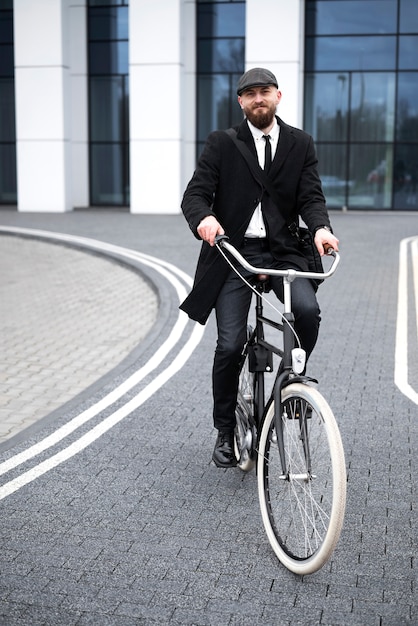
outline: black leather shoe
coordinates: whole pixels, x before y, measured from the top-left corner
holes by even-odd
[[[233,432],[227,432],[225,433],[219,432],[213,453],[212,458],[217,467],[224,468],[234,467],[238,464],[234,453],[234,437]]]

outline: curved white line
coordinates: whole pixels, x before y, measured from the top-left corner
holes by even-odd
[[[418,404],[418,394],[408,382],[408,245],[417,241],[417,237],[412,237],[401,240],[399,256],[398,295],[397,322],[396,331],[395,359],[394,376],[394,382],[403,394],[416,404]],[[412,259],[413,265],[415,292],[417,292],[418,277],[418,260],[415,255]]]
[[[147,363],[119,386],[99,401],[40,442],[0,464],[0,475],[2,475],[57,443],[113,403],[142,380],[147,375],[159,365],[179,340],[188,322],[187,316],[181,312],[168,338]],[[148,257],[149,261],[143,260],[144,264],[152,267],[161,273],[175,288],[180,302],[185,294],[184,289],[177,280],[170,275],[167,271]],[[72,237],[54,233],[54,238],[70,242],[74,241]],[[102,248],[101,242],[96,242],[95,249]],[[43,236],[44,231],[36,231],[37,236]],[[35,233],[28,229],[24,229],[26,233]],[[118,252],[123,256],[123,249],[119,248]],[[17,232],[22,232],[18,229],[13,230]]]
[[[59,241],[66,242],[72,244],[76,243],[84,247],[95,250],[115,253],[124,257],[142,261],[146,264],[151,265],[145,261],[151,261],[151,263],[169,269],[172,273],[178,275],[190,288],[192,284],[192,278],[182,270],[168,262],[153,256],[113,244],[81,236],[36,229],[8,226],[0,226],[0,231],[18,234],[23,234]]]
[[[179,315],[179,317],[168,338],[146,364],[108,394],[48,436],[20,453],[16,454],[0,464],[0,476],[4,474],[55,445],[116,401],[141,381],[159,365],[180,339],[188,320],[185,318],[185,314]]]
[[[0,464],[0,475],[4,474],[56,444],[112,404],[140,382],[159,365],[180,339],[188,322],[187,315],[180,311],[178,318],[168,338],[146,364],[110,393],[47,437],[20,453]],[[0,226],[0,231],[34,235],[44,238],[84,245],[97,250],[117,252],[117,254],[125,258],[134,258],[142,263],[151,267],[164,276],[174,286],[180,303],[184,298],[186,294],[184,287],[169,272],[177,274],[190,286],[193,280],[178,268],[167,262],[145,254],[91,239],[46,231]],[[193,349],[197,346],[203,335],[203,330],[201,335]],[[198,336],[198,332],[193,332],[193,335]]]
[[[92,429],[69,446],[12,480],[0,487],[0,501],[19,489],[77,454],[90,445],[134,410],[138,408],[169,380],[172,376],[180,370],[188,359],[200,341],[204,332],[204,328],[196,324],[189,339],[169,366],[138,394],[122,407],[109,416]]]

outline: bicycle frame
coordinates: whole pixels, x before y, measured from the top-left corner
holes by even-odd
[[[254,416],[258,428],[261,424],[261,419],[264,411],[265,403],[265,388],[264,373],[273,371],[273,364],[271,356],[274,353],[281,357],[283,356],[283,352],[277,347],[273,345],[265,339],[264,330],[264,324],[267,324],[279,330],[282,330],[282,325],[264,316],[263,311],[263,298],[261,294],[265,291],[265,287],[264,283],[256,283],[255,288],[256,297],[255,312],[256,316],[255,321],[255,327],[248,339],[247,344],[247,350],[251,367],[250,371],[254,372],[256,383],[257,393],[255,397]]]
[[[331,556],[339,538],[344,520],[347,478],[343,445],[335,417],[328,403],[304,372],[305,362],[299,339],[294,330],[294,318],[292,312],[292,282],[299,278],[324,279],[333,275],[339,262],[339,254],[332,250],[332,265],[328,272],[321,273],[268,269],[251,266],[223,236],[221,241],[217,240],[218,247],[233,269],[240,275],[235,263],[229,262],[229,253],[250,273],[282,277],[284,285],[284,313],[268,302],[281,318],[275,321],[263,313],[265,278],[260,277],[254,287],[241,275],[243,282],[256,293],[256,327],[248,334],[241,367],[235,415],[237,424],[234,434],[234,449],[238,467],[243,471],[251,471],[256,463],[257,483],[261,516],[268,539],[277,557],[286,568],[299,575],[311,574],[321,568]],[[273,354],[277,354],[282,360],[274,379],[272,392],[265,406],[264,375],[273,369]],[[264,324],[280,330],[283,336],[282,350],[271,344]]]
[[[243,257],[234,246],[230,244],[226,236],[219,236],[216,241],[217,246],[223,248],[228,252],[246,269],[255,275],[279,276],[283,278],[283,310],[282,317],[283,323],[277,322],[263,315],[263,304],[262,287],[255,287],[256,299],[256,327],[253,335],[257,337],[257,343],[267,350],[280,356],[282,360],[282,365],[276,376],[271,396],[274,400],[275,414],[275,424],[282,467],[283,477],[286,478],[286,461],[283,443],[283,436],[281,415],[283,410],[282,401],[282,389],[291,382],[304,382],[313,381],[313,379],[293,372],[293,364],[292,353],[295,346],[294,317],[292,310],[292,300],[291,287],[294,280],[298,278],[323,279],[328,278],[334,274],[340,261],[339,254],[331,248],[327,254],[333,257],[333,262],[328,272],[321,273],[300,271],[295,269],[281,270],[254,267]],[[256,419],[257,429],[261,428],[265,410],[265,395],[264,372],[269,370],[262,366],[256,373],[257,378]],[[281,331],[283,335],[283,351],[264,339],[264,323]],[[306,416],[300,411],[299,419],[301,436],[309,475],[311,464],[307,433]],[[251,337],[249,342],[251,346]]]

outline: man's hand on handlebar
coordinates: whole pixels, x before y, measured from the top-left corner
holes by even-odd
[[[315,234],[314,241],[320,255],[322,256],[329,253],[327,252],[330,248],[338,252],[338,248],[339,240],[331,233],[327,230],[323,228],[317,230]]]
[[[223,235],[225,231],[214,216],[206,216],[200,223],[197,228],[197,232],[201,239],[213,246],[215,245],[215,237],[218,235]]]

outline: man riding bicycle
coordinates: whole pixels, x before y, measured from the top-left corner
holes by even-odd
[[[214,404],[213,417],[218,434],[212,458],[218,467],[234,467],[236,463],[233,447],[233,438],[240,358],[246,338],[247,319],[253,293],[233,271],[214,247],[216,235],[227,234],[231,242],[253,266],[281,269],[291,268],[308,271],[307,261],[288,225],[290,216],[294,222],[302,218],[313,235],[316,246],[322,257],[328,247],[338,250],[338,239],[333,235],[317,168],[317,159],[313,139],[305,132],[285,124],[275,113],[281,97],[276,78],[268,69],[252,68],[239,79],[237,90],[238,100],[245,117],[242,123],[236,127],[237,139],[247,145],[262,168],[266,171],[279,199],[279,206],[273,201],[266,190],[252,174],[230,136],[225,131],[215,131],[210,134],[183,197],[182,210],[194,235],[203,241],[196,271],[193,289],[181,307],[192,319],[205,324],[213,308],[215,309],[218,335],[214,358],[212,379]],[[320,320],[320,311],[316,296],[316,285],[307,279],[299,279],[293,284],[292,299],[296,331],[308,358],[317,342]],[[283,302],[283,283],[281,278],[271,277],[271,286],[278,298]]]

